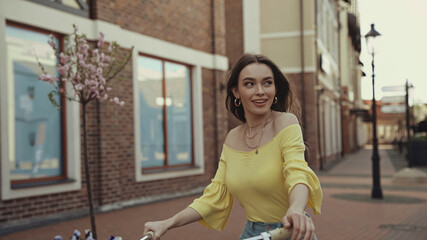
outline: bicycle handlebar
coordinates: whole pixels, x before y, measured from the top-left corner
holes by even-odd
[[[270,231],[269,232],[271,240],[283,240],[287,238],[290,238],[292,234],[292,231],[289,229],[281,228],[277,228],[277,229]]]
[[[270,239],[273,240],[283,240],[287,238],[290,238],[292,234],[292,231],[289,229],[282,228],[278,228],[267,233],[270,235]],[[141,240],[153,240],[154,238],[154,233],[153,231],[149,231],[145,236],[140,239]]]
[[[152,231],[148,231],[150,232],[147,232],[145,236],[140,239],[141,240],[153,240],[154,238],[154,232]]]

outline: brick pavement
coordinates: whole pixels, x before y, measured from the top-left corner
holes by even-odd
[[[348,155],[338,164],[328,171],[318,173],[324,192],[324,198],[322,214],[313,217],[316,227],[316,234],[320,240],[340,240],[344,239],[361,240],[391,240],[395,239],[422,240],[427,239],[427,184],[397,185],[391,182],[395,169],[384,149],[380,149],[381,163],[381,182],[384,196],[384,200],[373,200],[369,197],[371,189],[371,149],[362,149],[356,153]],[[142,231],[142,226],[145,221],[165,218],[185,207],[197,196],[190,196],[173,200],[138,206],[105,213],[97,214],[98,239],[108,239],[109,234],[121,235],[125,240],[132,239],[140,239]],[[162,240],[202,239],[206,240],[229,239],[237,239],[245,221],[244,212],[236,202],[225,231],[219,232],[205,228],[196,223],[169,231]],[[57,233],[67,237],[76,227],[81,231],[90,225],[88,217],[80,219],[73,220],[19,232],[0,237],[3,240],[21,239],[42,240],[52,239]]]
[[[421,184],[403,185],[392,182],[392,176],[396,171],[384,147],[380,151],[381,186],[383,191],[384,200],[372,200],[370,196],[372,185],[372,177],[371,148],[363,149],[354,154],[347,155],[340,163],[326,173],[319,173],[319,178],[322,184],[324,195],[324,202],[321,216],[313,216],[316,226],[316,233],[319,239],[338,240],[342,239],[385,240],[401,239],[416,240],[427,240],[427,184]],[[337,195],[351,196],[344,200],[337,197]],[[404,161],[402,155],[400,161]]]

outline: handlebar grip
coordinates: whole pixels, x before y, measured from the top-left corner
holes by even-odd
[[[277,228],[277,229],[270,231],[269,231],[271,239],[272,240],[283,240],[287,238],[290,238],[292,234],[292,231],[289,229],[281,228]]]
[[[139,240],[153,240],[154,238],[154,232],[152,231],[148,231],[144,237]]]

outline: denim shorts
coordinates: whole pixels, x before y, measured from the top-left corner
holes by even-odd
[[[239,240],[241,240],[252,237],[258,236],[263,232],[265,232],[273,230],[277,228],[282,228],[283,226],[284,225],[280,222],[276,223],[271,223],[253,222],[248,220],[245,225],[241,235],[240,234]],[[317,240],[317,236],[314,236],[313,240]],[[287,239],[285,240],[291,240],[289,239],[291,238]]]

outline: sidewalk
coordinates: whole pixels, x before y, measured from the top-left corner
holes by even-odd
[[[395,239],[422,240],[427,239],[427,184],[398,185],[392,182],[393,174],[401,168],[403,160],[403,155],[394,154],[394,150],[380,148],[380,163],[381,185],[384,198],[380,200],[375,200],[370,197],[372,186],[372,163],[371,159],[372,149],[362,149],[355,154],[347,155],[342,162],[326,173],[319,173],[319,178],[322,184],[324,195],[324,202],[321,216],[313,216],[316,226],[318,238],[331,240],[336,239],[358,239],[362,240],[371,239],[391,240]],[[389,155],[392,155],[394,159],[390,159]],[[401,159],[395,159],[397,155]]]
[[[402,163],[403,159],[390,159],[386,149],[380,149],[381,183],[384,199],[380,200],[374,200],[370,198],[372,184],[371,149],[362,149],[356,153],[348,155],[329,171],[317,173],[323,188],[324,196],[322,214],[313,217],[316,227],[316,234],[320,240],[341,240],[346,239],[359,240],[391,240],[395,239],[422,240],[427,239],[427,184],[398,185],[392,183],[392,176],[396,171],[394,162],[398,161]],[[187,206],[197,195],[173,200],[144,205],[101,214],[97,214],[98,239],[109,239],[110,234],[122,236],[124,240],[138,240],[142,234],[144,221],[163,219],[172,215]],[[245,220],[244,212],[236,200],[233,210],[225,230],[220,232],[205,228],[197,223],[191,224],[168,232],[161,240],[181,240],[188,239],[200,240],[237,239],[243,227]],[[82,232],[90,226],[89,217],[68,221],[15,233],[0,237],[3,240],[29,239],[34,240],[48,240],[60,233],[66,240],[76,227]]]

